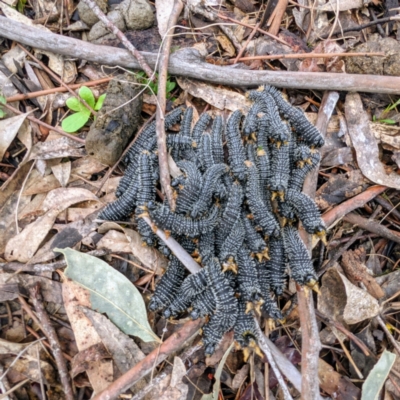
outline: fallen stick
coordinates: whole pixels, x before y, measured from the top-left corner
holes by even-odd
[[[198,51],[192,48],[187,48],[171,54],[168,72],[172,75],[184,76],[224,85],[239,87],[256,87],[267,83],[275,86],[296,89],[353,91],[379,93],[400,94],[400,77],[388,76],[326,73],[312,72],[272,71],[244,70],[231,67],[223,67],[209,64],[203,61]],[[106,46],[97,45],[45,31],[0,16],[0,36],[40,49],[105,65],[116,65],[136,69],[141,69],[139,64],[127,50]],[[157,60],[157,54],[142,52],[149,65],[154,67]]]

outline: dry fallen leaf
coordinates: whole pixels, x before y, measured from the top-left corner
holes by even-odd
[[[52,140],[48,140],[44,142],[39,142],[34,145],[31,152],[29,159],[40,159],[47,160],[55,158],[70,157],[81,157],[87,154],[84,148],[84,144],[73,140],[66,137],[56,139]]]
[[[336,268],[331,268],[324,274],[320,291],[318,298],[318,310],[340,322],[347,324],[354,324],[374,317],[379,314],[380,309],[378,301],[365,291],[352,284],[347,278],[336,270]]]
[[[158,30],[161,37],[162,39],[167,32],[169,19],[173,8],[174,2],[174,0],[156,0],[155,4],[156,8],[156,13]]]
[[[8,148],[14,139],[17,135],[20,128],[25,120],[27,113],[19,115],[9,118],[0,120],[0,133],[1,131],[0,140],[0,159],[3,159],[5,153]]]
[[[345,114],[348,126],[348,130],[351,140],[356,152],[357,161],[360,169],[367,178],[376,183],[397,189],[400,189],[400,176],[395,173],[388,174],[379,158],[379,150],[378,145],[373,133],[370,128],[368,114],[364,109],[359,93],[349,93],[346,97],[345,110]]]

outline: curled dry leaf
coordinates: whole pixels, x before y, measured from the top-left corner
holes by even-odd
[[[29,159],[38,159],[47,160],[56,158],[69,157],[81,157],[86,155],[83,143],[77,142],[73,140],[66,137],[63,137],[52,140],[43,142],[39,142],[34,145],[31,152]]]
[[[105,359],[110,359],[111,356],[103,343],[97,343],[81,351],[75,355],[72,361],[71,366],[71,376],[74,377],[90,368],[91,364],[99,361]]]
[[[174,0],[156,0],[156,13],[158,30],[161,37],[162,39],[167,32],[169,18],[173,8],[174,2]]]
[[[168,265],[168,260],[157,250],[148,246],[144,246],[140,236],[136,231],[128,228],[123,228],[113,222],[108,222],[101,225],[98,230],[99,233],[106,233],[102,239],[98,242],[97,247],[99,249],[107,249],[112,252],[121,253],[131,253],[146,267],[154,271],[156,274],[161,275]]]
[[[96,344],[102,343],[101,339],[93,325],[80,309],[81,306],[90,307],[90,293],[85,289],[71,280],[65,279],[62,285],[62,293],[66,312],[73,331],[78,349],[82,351]],[[106,388],[113,380],[113,367],[112,360],[103,360],[92,364],[90,369],[86,371],[94,391],[99,393]]]
[[[8,241],[5,250],[5,257],[7,261],[14,261],[27,262],[32,258],[47,235],[53,226],[58,214],[73,204],[89,200],[97,200],[96,196],[86,189],[74,188],[62,188],[54,190],[48,194],[42,206],[43,209],[46,213],[35,221],[27,226],[22,232]],[[20,245],[24,242],[24,246]]]
[[[0,133],[1,131],[0,140],[0,160],[3,159],[5,152],[12,142],[17,135],[20,128],[25,120],[27,113],[19,115],[9,118],[0,120]]]
[[[244,95],[228,89],[218,87],[198,81],[191,80],[189,79],[177,78],[177,81],[180,87],[185,90],[193,96],[202,99],[211,105],[221,110],[226,109],[232,111],[241,110],[245,113],[247,113],[252,104]]]
[[[378,301],[365,291],[352,284],[345,276],[338,272],[335,268],[331,268],[323,275],[320,293],[318,296],[318,310],[340,322],[347,324],[354,324],[374,317],[379,314],[380,309]]]
[[[66,276],[78,283],[90,292],[90,298],[91,308],[107,314],[111,321],[121,329],[124,333],[139,337],[145,342],[156,341],[161,341],[158,337],[152,330],[148,322],[147,317],[146,308],[141,294],[131,282],[126,277],[103,261],[95,257],[70,249],[54,249],[65,255],[67,263]],[[89,269],[90,274],[86,273]]]
[[[188,392],[188,386],[182,383],[182,379],[186,374],[186,369],[184,364],[182,360],[178,357],[174,357],[174,363],[169,386],[165,392],[161,395],[160,400],[186,400]]]
[[[351,140],[356,152],[357,161],[361,171],[367,178],[376,183],[400,190],[400,176],[394,172],[389,174],[385,170],[384,166],[379,159],[379,150],[378,145],[373,133],[370,129],[368,113],[363,108],[361,99],[359,93],[349,93],[346,97],[345,110],[345,114],[348,126],[348,130]]]
[[[51,167],[51,169],[54,175],[59,182],[62,187],[66,187],[67,184],[69,180],[71,171],[71,163],[72,162],[68,161],[64,163],[60,163]]]

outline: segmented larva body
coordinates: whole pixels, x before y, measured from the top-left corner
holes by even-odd
[[[191,137],[186,136],[179,134],[168,134],[166,140],[168,149],[169,148],[178,148],[191,147],[195,144],[194,143]]]
[[[240,122],[242,117],[242,113],[238,110],[233,112],[228,120],[225,132],[226,136],[229,153],[229,164],[232,172],[234,176],[238,179],[242,181],[246,178],[246,173],[245,160],[246,160],[244,148],[241,137],[240,132]]]
[[[257,267],[258,277],[261,290],[261,295],[264,301],[261,308],[263,312],[265,312],[270,318],[277,319],[282,319],[283,317],[281,312],[278,307],[276,302],[271,296],[271,289],[270,274],[268,268],[268,264],[264,262],[261,263],[256,261]]]
[[[208,233],[204,234],[203,234],[199,237],[198,246],[198,250],[201,257],[202,262],[206,262],[206,259],[207,261],[209,257],[215,257],[215,230],[212,231]]]
[[[215,163],[224,163],[223,141],[222,134],[224,128],[223,124],[223,120],[221,116],[217,116],[214,120],[212,128],[211,136],[212,138],[212,151],[214,162]]]
[[[268,208],[262,200],[260,193],[259,182],[259,177],[257,169],[254,164],[248,162],[247,166],[248,168],[248,178],[246,188],[246,196],[248,203],[250,209],[254,217],[255,222],[260,226],[266,236],[273,236],[278,234],[280,228],[278,222],[273,214],[269,210]]]
[[[210,287],[206,287],[208,288],[195,297],[192,303],[192,310],[190,313],[191,318],[195,320],[196,319],[204,317],[212,314],[215,310],[216,305],[214,295]]]
[[[278,204],[278,211],[281,216],[282,217],[286,219],[287,220],[283,223],[290,222],[294,222],[296,218],[296,214],[294,209],[292,205],[286,201],[279,201]]]
[[[128,151],[124,161],[128,163],[133,162],[135,163],[135,161],[140,153],[144,150],[152,151],[157,141],[153,139],[156,137],[156,121],[153,121],[144,129]],[[164,123],[165,129],[169,129],[175,124],[179,122],[183,111],[183,107],[178,107],[170,112],[165,116]]]
[[[206,170],[213,166],[215,163],[213,158],[212,149],[212,139],[210,134],[208,133],[203,133],[201,137],[200,148],[200,158],[203,169]]]
[[[199,294],[205,291],[207,284],[206,273],[204,268],[195,274],[190,275],[185,278],[182,283],[174,299],[165,310],[163,314],[167,318],[176,316],[180,313],[185,311],[190,305],[195,297]]]
[[[137,195],[137,205],[140,206],[146,205],[150,201],[154,201],[156,192],[155,187],[155,183],[153,177],[153,169],[151,157],[150,153],[148,151],[144,151],[140,154],[139,161],[138,175],[139,181],[139,189]]]
[[[264,148],[258,147],[256,151],[256,165],[259,172],[260,182],[261,191],[264,191],[267,187],[268,183],[271,178],[271,164],[270,155],[268,147]]]
[[[293,160],[295,164],[298,168],[303,168],[303,167],[305,163],[309,163],[311,160],[312,152],[310,148],[306,145],[302,144],[298,144],[294,149],[293,154]]]
[[[257,103],[261,103],[265,116],[259,125],[259,134],[265,136],[269,137],[271,140],[279,142],[287,142],[289,139],[289,132],[286,126],[280,118],[277,106],[274,100],[268,93],[264,91],[257,90],[249,92],[249,98]]]
[[[200,192],[200,196],[197,201],[193,204],[192,209],[190,214],[192,218],[195,218],[202,215],[206,211],[208,210],[212,202],[212,197],[216,190],[216,184],[220,181],[220,177],[230,169],[226,164],[216,164],[207,169],[203,177],[203,184]]]
[[[324,140],[320,132],[309,122],[304,113],[301,109],[292,106],[284,100],[280,92],[276,88],[269,86],[267,86],[263,89],[267,92],[272,96],[279,109],[289,121],[295,130],[298,135],[302,138],[304,142],[310,146],[322,147],[324,144]]]
[[[131,215],[134,210],[136,203],[138,190],[139,186],[137,180],[132,180],[129,186],[122,196],[115,201],[109,204],[102,210],[98,216],[99,219],[114,221],[122,221]]]
[[[232,230],[225,232],[225,239],[222,244],[219,254],[219,258],[223,266],[228,269],[232,268],[236,269],[235,266],[236,265],[235,261],[237,253],[241,246],[242,246],[245,235],[243,224],[240,218],[238,218]]]
[[[209,215],[201,219],[194,220],[172,212],[167,206],[157,204],[152,202],[148,204],[148,209],[152,219],[160,229],[163,229],[169,231],[174,234],[185,235],[192,237],[207,233],[213,230],[217,223],[219,214],[219,207],[214,205],[211,209]]]
[[[247,157],[247,160],[253,162],[251,163],[256,163],[256,146],[254,142],[250,141],[249,140],[246,144],[245,148]]]
[[[245,245],[240,247],[237,253],[238,271],[237,277],[238,287],[239,292],[241,296],[245,301],[252,302],[258,301],[261,297],[261,292],[260,285],[258,279],[258,275],[255,262],[253,258],[251,258],[249,250]]]
[[[297,229],[292,226],[287,226],[283,228],[284,245],[286,254],[291,272],[292,277],[299,285],[313,284],[316,282],[317,278],[310,258],[307,250],[298,233]]]
[[[247,246],[252,253],[263,253],[267,247],[266,243],[262,237],[259,232],[256,231],[255,227],[248,217],[247,218],[246,212],[242,211],[242,219],[244,227],[245,235],[244,239]]]
[[[211,119],[210,115],[206,113],[203,113],[198,120],[193,128],[192,133],[192,137],[195,142],[199,145],[201,136],[206,129]]]
[[[184,183],[179,186],[179,194],[176,201],[176,213],[189,213],[191,210],[193,205],[198,199],[200,195],[200,191],[203,184],[203,178],[200,172],[195,163],[188,161],[179,161],[177,165],[184,173],[186,177]],[[181,184],[177,182],[178,185]],[[174,184],[175,187],[175,181]]]
[[[263,112],[265,107],[263,103],[259,102],[255,102],[250,108],[245,118],[243,125],[243,133],[247,136],[257,132],[258,130],[258,123],[259,123],[258,119],[258,114],[262,113]]]
[[[289,189],[286,194],[286,200],[294,209],[297,216],[301,222],[304,228],[308,233],[313,234],[324,234],[326,230],[325,225],[321,217],[320,211],[315,203],[310,197],[305,194],[295,190]]]
[[[140,208],[136,208],[135,213],[135,220],[137,224],[137,230],[141,236],[142,242],[146,245],[151,247],[155,246],[157,239],[157,238],[152,229],[141,216],[143,212]]]
[[[149,309],[152,311],[157,311],[162,309],[169,305],[172,301],[176,294],[185,276],[186,270],[182,263],[174,256],[172,256],[167,269],[161,278],[159,282],[156,287],[154,294],[151,299],[149,305]]]
[[[265,262],[266,267],[269,272],[270,286],[272,290],[275,294],[279,296],[283,294],[283,290],[285,286],[286,277],[285,270],[285,251],[284,247],[283,238],[280,236],[276,238],[271,238],[269,242],[269,248],[270,260]]]
[[[196,240],[189,238],[185,236],[177,236],[176,238],[178,242],[183,248],[187,253],[191,255],[196,249],[197,247]]]
[[[138,164],[136,163],[130,163],[125,171],[125,172],[120,181],[116,190],[115,194],[117,198],[122,196],[128,188],[130,185],[132,181],[134,181],[137,176],[138,170]]]
[[[249,346],[252,341],[257,342],[258,335],[257,337],[255,322],[252,313],[246,313],[246,303],[241,297],[238,301],[238,315],[237,320],[234,327],[234,340],[239,344],[240,348],[245,348]]]
[[[274,144],[271,147],[271,158],[272,160],[271,171],[273,171],[270,178],[270,190],[279,194],[282,199],[287,189],[290,176],[289,144],[284,144],[279,147]]]
[[[191,126],[193,118],[193,107],[188,107],[185,111],[183,115],[180,129],[179,134],[185,136],[190,137],[191,135]]]
[[[298,191],[302,191],[303,185],[307,175],[311,171],[320,163],[321,157],[319,153],[315,152],[316,153],[312,153],[310,159],[311,163],[305,163],[303,167],[294,169],[289,180],[289,188]]]
[[[229,282],[221,271],[218,259],[214,258],[209,260],[206,269],[207,273],[206,273],[208,285],[211,287],[215,300],[215,313],[211,315],[209,322],[204,326],[203,333],[203,340],[206,354],[212,354],[221,339],[223,334],[231,329],[234,325],[237,319],[238,310],[236,297],[234,296],[234,292],[229,283]]]

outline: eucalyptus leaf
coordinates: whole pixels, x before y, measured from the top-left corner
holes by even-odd
[[[395,361],[396,357],[393,353],[384,350],[380,358],[371,371],[368,376],[363,385],[362,389],[362,393],[361,400],[375,400],[379,398],[379,394],[384,384]]]
[[[204,394],[201,399],[202,400],[218,400],[219,398],[220,384],[220,379],[223,368],[226,362],[227,358],[231,351],[234,345],[234,341],[232,343],[226,351],[223,356],[217,368],[214,378],[215,378],[215,382],[213,387],[213,391],[209,394]]]
[[[86,109],[88,111],[84,112],[78,112],[67,117],[62,121],[62,127],[64,131],[69,133],[73,133],[77,131],[84,126],[89,119],[90,117],[90,111]]]
[[[145,305],[141,294],[131,282],[123,275],[110,266],[105,262],[95,257],[68,248],[53,250],[64,254],[67,264],[65,275],[79,284],[90,292],[91,308],[101,313],[106,313],[110,320],[122,331],[126,334],[136,336],[146,342],[155,341],[161,342],[148,323]]]
[[[95,103],[95,99],[93,93],[91,89],[85,86],[82,86],[79,90],[79,96],[86,101],[88,105],[92,108],[94,108]]]

